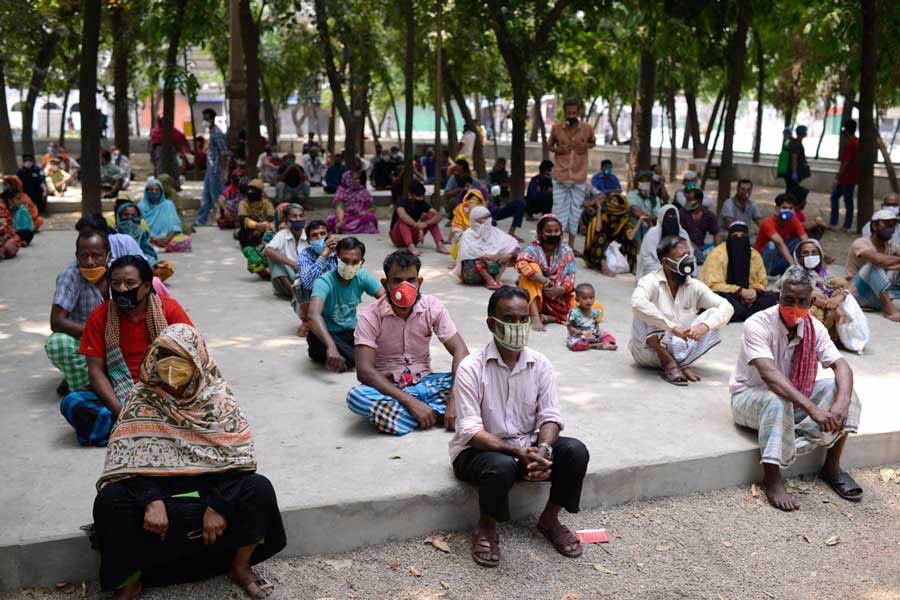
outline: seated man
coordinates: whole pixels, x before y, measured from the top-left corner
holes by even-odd
[[[158,297],[152,287],[153,273],[148,262],[142,257],[128,255],[115,260],[109,268],[108,278],[111,298],[94,309],[84,327],[84,334],[79,345],[79,353],[86,357],[90,388],[72,391],[62,399],[60,410],[75,431],[80,445],[105,446],[114,423],[139,376],[139,366],[146,349],[169,324],[180,323],[193,324],[175,299]]]
[[[660,269],[639,279],[631,298],[631,304],[634,314],[631,337],[629,348],[636,363],[643,367],[659,369],[664,380],[676,386],[687,386],[689,381],[696,382],[701,378],[689,367],[721,341],[718,328],[728,323],[734,311],[728,301],[716,294],[700,281],[692,277],[696,270],[696,263],[687,240],[676,235],[662,238],[657,248],[657,255],[662,265]]]
[[[294,282],[295,311],[301,319],[301,325],[297,332],[298,337],[306,337],[309,330],[309,306],[313,285],[319,276],[336,268],[336,254],[337,238],[330,237],[325,222],[321,220],[313,220],[306,225],[306,238],[309,245],[300,252],[297,263],[298,276]]]
[[[294,153],[286,154],[282,163],[277,172],[276,182],[276,198],[278,202],[296,202],[301,204],[309,198],[310,188],[307,177],[303,169],[296,163]]]
[[[750,246],[747,223],[732,220],[725,243],[717,246],[711,251],[700,272],[700,280],[713,291],[727,300],[735,310],[730,322],[744,322],[749,316],[777,304],[777,293],[767,291],[768,284],[767,275],[760,254]]]
[[[371,171],[371,180],[373,187],[377,190],[386,190],[390,189],[397,166],[391,159],[389,150],[383,150],[377,161],[373,163]]]
[[[271,145],[267,145],[258,157],[256,163],[258,176],[266,183],[272,185],[276,185],[277,181],[277,173],[280,160]]]
[[[129,158],[124,154],[115,146],[111,146],[110,149],[112,159],[112,163],[122,171],[124,176],[122,187],[122,189],[127,189],[132,177],[132,169]]]
[[[539,169],[539,173],[530,180],[527,190],[526,197],[526,210],[529,220],[533,220],[535,214],[542,215],[552,212],[552,188],[553,184],[552,175],[553,163],[549,159],[541,162]]]
[[[453,430],[455,422],[455,406],[451,389],[458,365],[469,353],[448,312],[441,302],[433,296],[421,294],[420,259],[406,250],[398,250],[387,256],[384,262],[385,277],[381,282],[387,293],[360,311],[355,333],[357,376],[361,384],[350,391],[347,400],[350,410],[369,419],[378,431],[402,436],[417,428],[429,429],[442,417],[447,430]],[[432,334],[443,344],[453,359],[450,373],[432,373],[429,347]]]
[[[782,510],[789,511],[800,508],[785,489],[780,469],[789,467],[797,457],[820,447],[829,448],[820,476],[842,499],[860,501],[863,493],[858,484],[840,468],[840,459],[848,434],[857,432],[860,415],[860,402],[853,389],[853,374],[830,338],[826,328],[809,314],[815,282],[810,272],[799,266],[792,266],[785,274],[779,305],[753,315],[744,325],[741,348],[730,382],[732,413],[737,424],[757,430],[764,472],[764,483],[769,503]],[[835,372],[835,379],[815,380],[819,363]]]
[[[314,361],[325,365],[328,370],[342,372],[355,368],[354,333],[357,323],[357,307],[364,293],[379,299],[386,292],[376,279],[362,267],[365,254],[365,245],[354,236],[340,239],[336,247],[337,256],[336,269],[319,276],[313,285],[309,309],[310,331],[307,337],[309,357]]]
[[[343,174],[345,170],[343,155],[339,154],[335,154],[332,158],[332,162],[325,172],[323,188],[325,192],[331,194],[335,193],[340,185]]]
[[[323,159],[319,154],[319,147],[316,145],[310,147],[307,152],[301,158],[299,162],[300,166],[306,175],[310,186],[322,186],[322,182],[327,168]]]
[[[58,156],[50,159],[45,180],[48,196],[54,196],[58,197],[63,196],[66,190],[74,181],[74,176],[69,174],[61,168],[61,162]]]
[[[702,205],[702,191],[696,188],[685,191],[685,206],[680,212],[680,221],[682,226],[687,232],[694,249],[694,254],[698,263],[702,264],[706,256],[714,245],[715,238],[719,230],[717,219],[714,213]],[[707,242],[707,236],[709,236],[709,242]]]
[[[436,245],[437,251],[442,254],[449,254],[449,250],[445,246],[439,225],[443,215],[432,209],[430,204],[425,198],[426,190],[423,184],[417,180],[412,180],[407,199],[399,199],[395,206],[391,221],[390,234],[391,241],[395,246],[407,248],[409,252],[417,256],[422,252],[416,247],[424,241],[426,231],[431,233]]]
[[[601,170],[591,178],[591,186],[605,195],[607,195],[614,191],[623,191],[618,177],[613,172],[613,165],[612,161],[608,159],[604,159],[601,163]]]
[[[549,498],[536,526],[561,555],[574,559],[582,555],[583,547],[572,531],[560,523],[558,516],[563,507],[570,513],[579,513],[582,487],[590,455],[583,443],[573,438],[558,436],[563,426],[552,364],[543,354],[527,348],[530,319],[527,294],[520,289],[505,285],[494,292],[489,300],[487,325],[494,338],[477,353],[469,356],[460,365],[454,387],[457,404],[457,430],[449,445],[450,457],[456,478],[478,485],[480,518],[472,539],[472,558],[480,566],[496,567],[500,560],[499,537],[496,522],[510,519],[508,494],[516,480],[551,482]]]
[[[769,276],[778,276],[784,273],[788,266],[795,264],[793,254],[795,248],[802,241],[808,239],[807,234],[795,213],[796,200],[790,195],[785,193],[779,195],[774,199],[778,212],[761,221],[754,247],[762,256],[766,271]]]
[[[882,200],[881,209],[887,210],[896,216],[900,215],[900,194],[892,193],[887,193]],[[871,221],[864,225],[861,232],[862,237],[869,238],[871,235]],[[897,228],[891,241],[900,247],[900,228]]]
[[[64,269],[56,279],[56,290],[53,297],[50,318],[51,334],[45,344],[45,351],[51,363],[62,372],[64,379],[56,391],[61,395],[86,387],[89,383],[86,359],[78,351],[85,324],[93,310],[109,297],[109,283],[105,275],[111,256],[110,244],[105,229],[101,231],[92,230],[80,232],[76,241],[75,260]]]
[[[510,174],[506,167],[506,158],[502,157],[498,157],[493,168],[487,175],[487,182],[489,187],[499,186],[500,190],[499,197],[501,202],[509,201],[510,195]]]
[[[685,195],[687,190],[694,189],[698,189],[698,176],[696,172],[688,170],[683,173],[682,180],[683,187],[675,192],[674,203],[681,208],[685,208]],[[701,202],[704,207],[712,211],[716,209],[715,203],[711,196],[705,194],[700,189]]]
[[[124,189],[125,177],[125,173],[117,166],[113,163],[110,151],[102,151],[100,164],[101,186],[103,190],[103,197],[108,198],[115,198],[120,190]]]
[[[742,179],[738,182],[736,195],[725,201],[719,214],[719,225],[724,235],[733,222],[738,221],[745,223],[751,231],[758,228],[762,219],[757,206],[750,198],[754,184],[748,179]]]
[[[859,238],[852,243],[849,250],[846,269],[848,278],[852,278],[854,293],[861,307],[881,311],[884,316],[891,321],[900,322],[900,313],[892,302],[900,298],[900,278],[897,273],[900,269],[900,246],[892,241],[897,225],[897,216],[889,210],[881,209],[874,214],[871,220],[871,236]]]
[[[301,205],[292,203],[287,206],[286,213],[288,227],[278,230],[263,250],[263,254],[267,259],[273,288],[275,295],[288,300],[294,300],[293,289],[293,284],[297,276],[297,266],[299,257],[302,234],[306,224],[304,218],[304,211]]]
[[[626,195],[629,211],[629,215],[632,225],[638,229],[635,238],[639,243],[648,230],[656,224],[662,206],[658,197],[652,195],[652,171],[639,171],[636,175],[635,180],[636,186]]]

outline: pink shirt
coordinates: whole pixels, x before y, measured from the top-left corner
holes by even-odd
[[[766,387],[757,369],[749,362],[758,358],[766,358],[774,360],[778,368],[786,377],[790,377],[793,355],[805,335],[805,323],[801,322],[798,326],[795,338],[789,342],[787,329],[780,317],[778,305],[755,314],[744,322],[741,346],[736,365],[729,382],[731,395],[753,388]],[[829,335],[824,325],[813,317],[812,322],[815,330],[817,358],[824,367],[829,367],[842,357]]]
[[[406,320],[402,319],[395,314],[386,296],[368,305],[359,312],[354,336],[355,344],[368,346],[376,350],[375,368],[396,383],[404,381],[402,375],[408,368],[414,384],[431,373],[430,344],[432,333],[436,334],[440,342],[444,343],[458,333],[457,329],[444,305],[434,296],[422,295]]]
[[[500,356],[495,344],[492,340],[477,353],[468,355],[458,367],[454,382],[457,420],[455,433],[449,445],[451,463],[469,445],[473,436],[480,431],[485,431],[507,442],[524,448],[532,445],[536,438],[536,431],[546,422],[554,422],[563,427],[553,367],[544,355],[528,348],[523,349],[514,367],[510,370]]]

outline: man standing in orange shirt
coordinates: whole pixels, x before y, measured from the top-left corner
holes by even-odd
[[[573,248],[585,197],[588,162],[588,152],[596,143],[593,129],[588,123],[579,121],[580,104],[576,99],[570,98],[564,102],[565,124],[554,124],[548,142],[549,150],[556,155],[553,171],[553,212],[560,220],[564,230],[569,233],[569,246]]]

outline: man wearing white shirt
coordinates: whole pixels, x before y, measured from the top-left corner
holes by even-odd
[[[274,153],[271,145],[265,147],[265,149],[258,157],[256,165],[259,176],[266,183],[274,186],[277,182],[277,175],[278,167],[274,161],[279,157]]]
[[[327,169],[325,162],[319,155],[319,150],[316,145],[310,148],[308,153],[302,156],[299,164],[306,175],[310,186],[321,186],[323,178]]]
[[[657,247],[657,255],[662,265],[660,269],[641,278],[638,282],[631,299],[634,316],[629,348],[636,363],[643,367],[660,369],[664,380],[676,386],[686,386],[690,383],[701,379],[689,366],[721,341],[718,328],[728,323],[734,311],[732,306],[703,283],[692,277],[697,271],[696,263],[687,240],[678,236],[665,236]]]
[[[293,283],[298,275],[297,268],[304,227],[305,227],[304,210],[301,205],[292,203],[288,205],[286,212],[287,227],[279,230],[264,248],[262,253],[267,258],[271,275],[271,280],[275,295],[290,300],[294,300]]]

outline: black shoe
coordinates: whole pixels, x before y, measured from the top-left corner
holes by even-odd
[[[59,396],[66,396],[70,391],[69,385],[64,378],[61,383],[57,386],[56,391]]]

